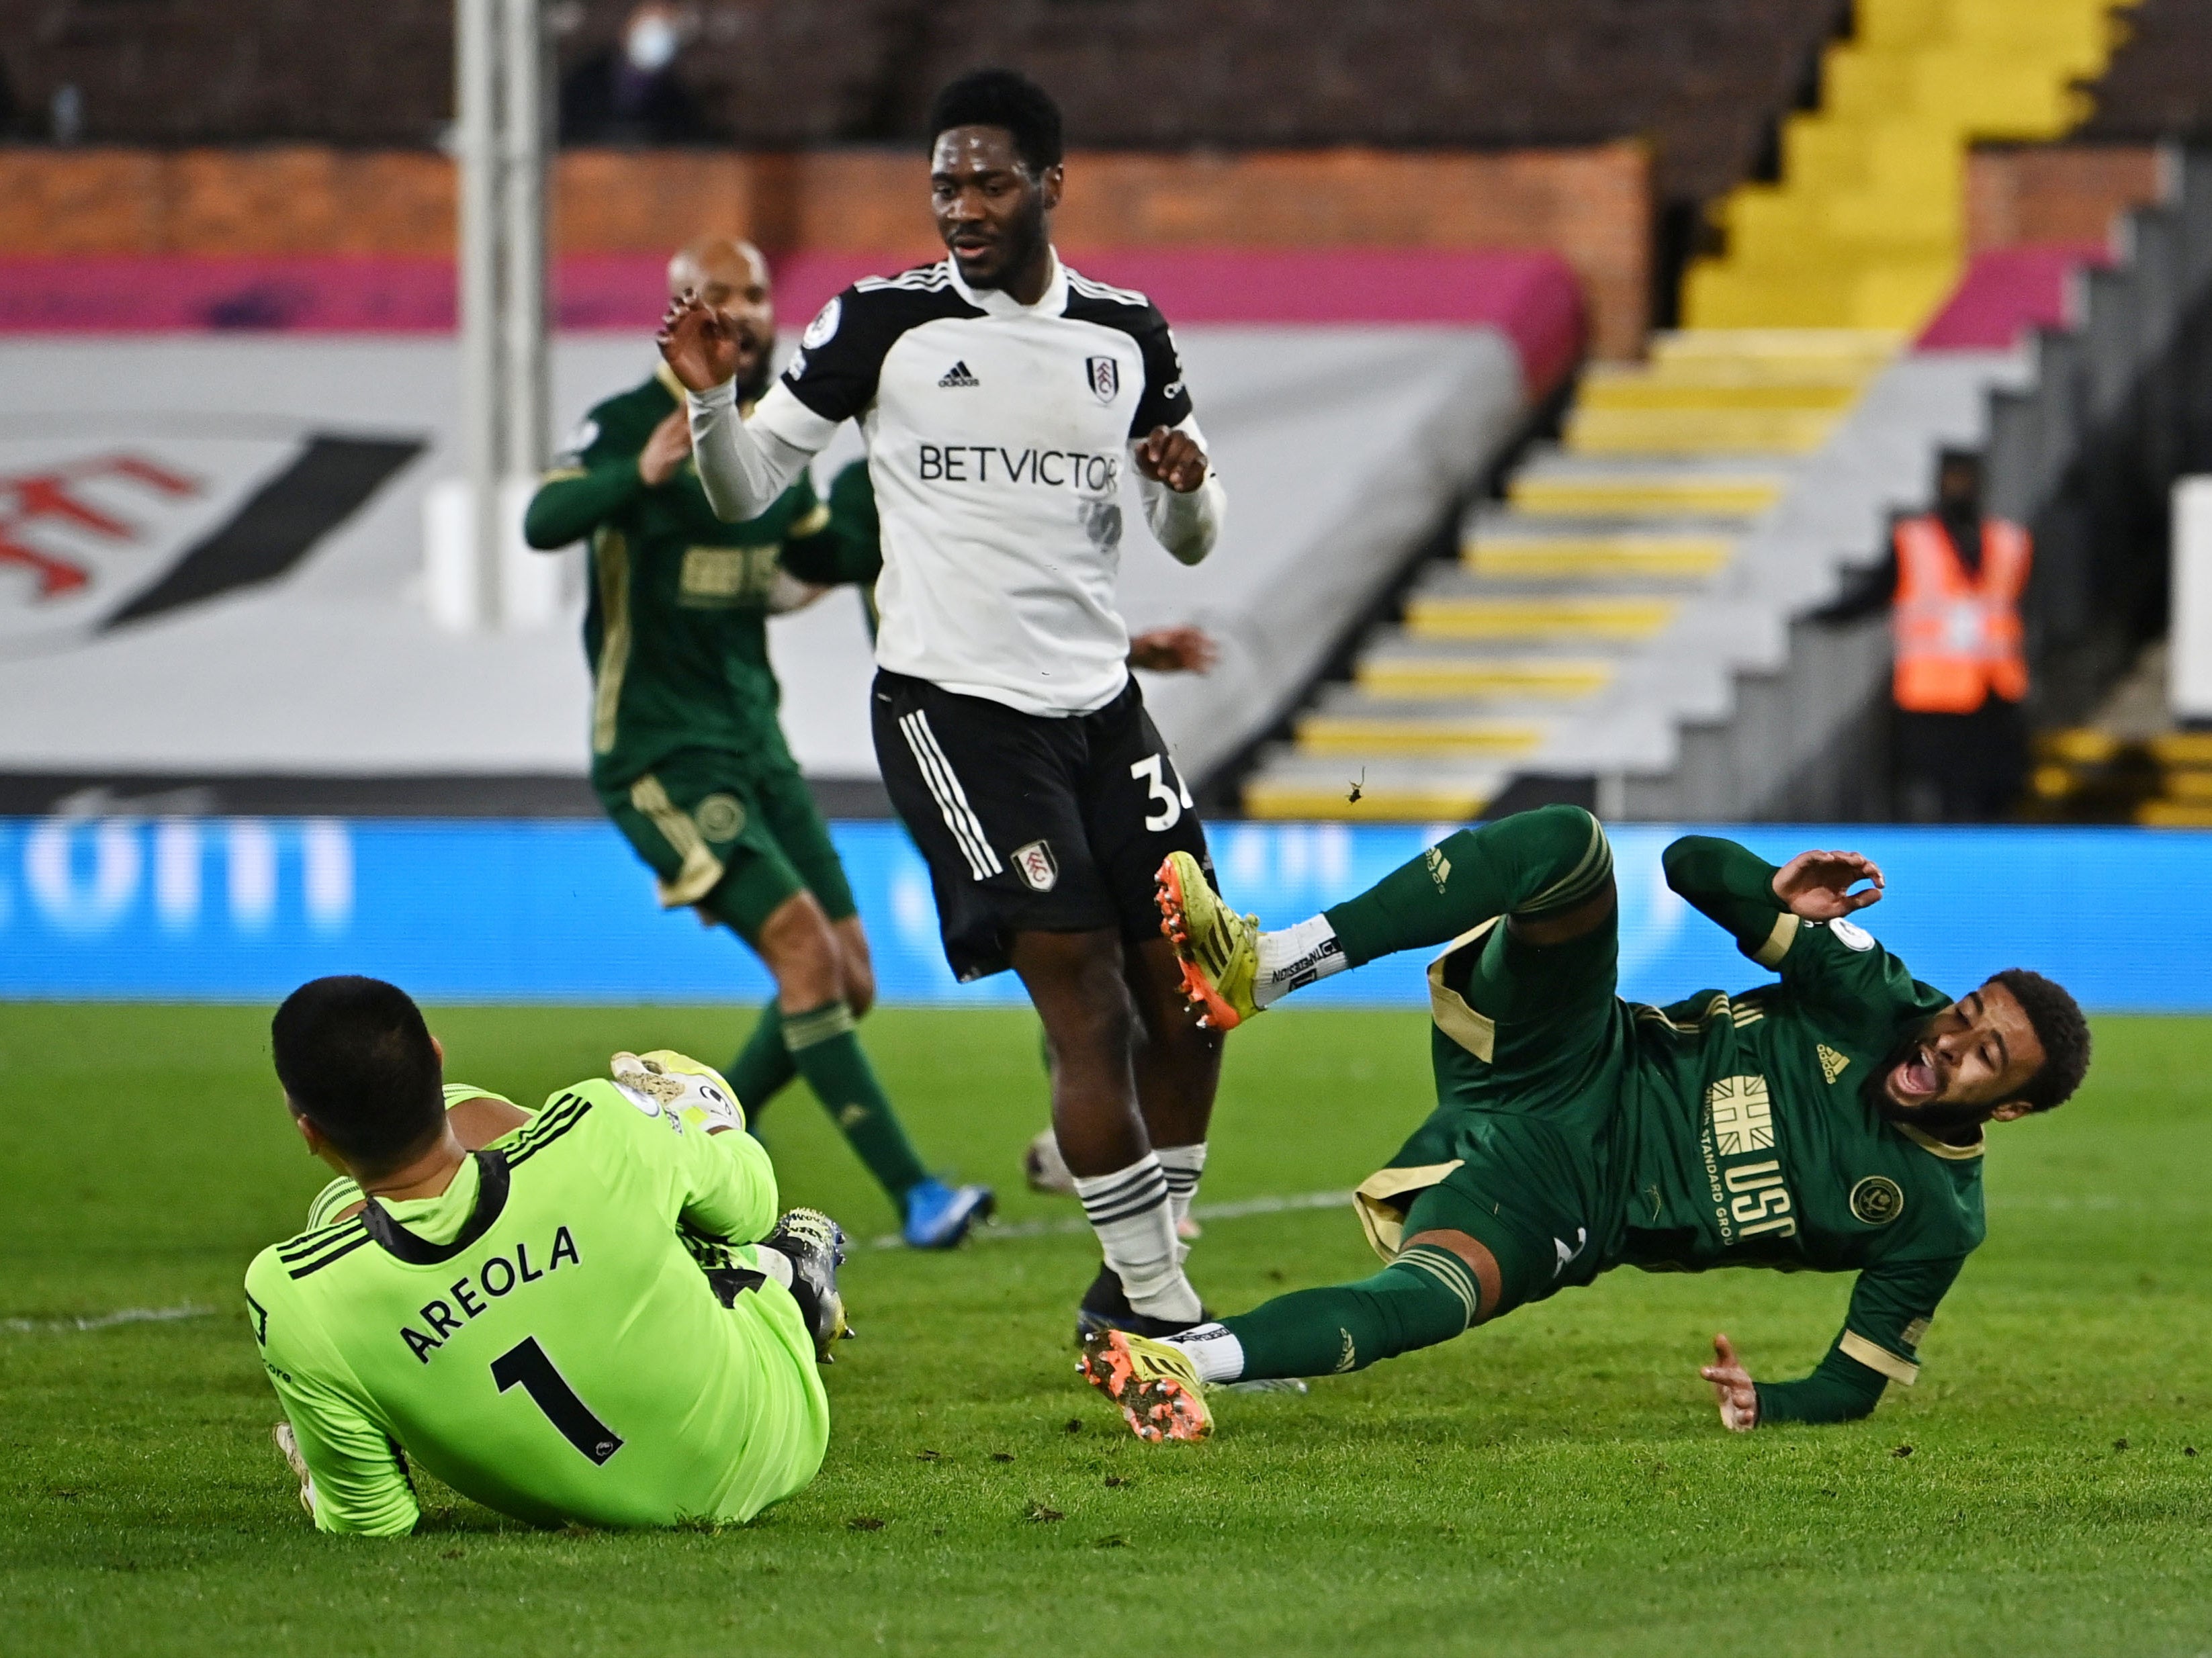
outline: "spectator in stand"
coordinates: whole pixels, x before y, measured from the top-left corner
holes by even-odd
[[[675,60],[692,31],[689,15],[660,0],[647,0],[631,12],[620,42],[580,63],[563,80],[560,91],[559,137],[564,145],[657,145],[695,142],[707,137],[705,122],[696,100],[675,72]]]
[[[1894,646],[1895,766],[1901,815],[1916,821],[1982,822],[2001,817],[2016,798],[2027,762],[2021,705],[2029,688],[2021,604],[2033,562],[2030,536],[2023,525],[1983,514],[1981,459],[1973,451],[1944,450],[1939,460],[1936,510],[1895,519],[1886,562],[1860,574],[1815,620],[1838,623],[1889,610]]]

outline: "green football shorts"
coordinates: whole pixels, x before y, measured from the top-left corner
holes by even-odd
[[[1429,969],[1437,1106],[1389,1163],[1358,1187],[1355,1202],[1370,1242],[1385,1260],[1395,1259],[1405,1238],[1434,1229],[1463,1231],[1488,1247],[1501,1267],[1502,1297],[1483,1318],[1595,1278],[1626,1219],[1615,1173],[1614,1133],[1632,1050],[1632,1011],[1616,999],[1617,921],[1610,916],[1595,932],[1565,944],[1539,947],[1513,937],[1508,926],[1493,920],[1457,939]]]
[[[665,907],[698,906],[754,944],[769,914],[799,891],[811,892],[833,922],[855,914],[854,900],[818,809],[798,768],[787,762],[767,763],[717,750],[680,750],[628,785],[597,789],[611,817],[658,878],[659,897]]]

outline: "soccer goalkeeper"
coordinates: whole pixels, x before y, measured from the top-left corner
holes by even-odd
[[[1800,1382],[1756,1383],[1723,1335],[1705,1370],[1729,1429],[1865,1417],[1891,1381],[1911,1385],[1928,1322],[1984,1230],[1981,1174],[1985,1126],[2055,1108],[2075,1091],[2089,1063],[2089,1031],[2071,996],[2035,972],[2004,970],[1956,1002],[1919,981],[1850,917],[1882,896],[1881,872],[1852,852],[1807,851],[1778,869],[1730,841],[1686,836],[1663,854],[1668,883],[1780,979],[1734,997],[1710,989],[1663,1008],[1616,998],[1617,915],[1610,847],[1598,822],[1581,809],[1555,805],[1456,833],[1360,896],[1285,931],[1267,932],[1224,907],[1196,871],[1171,858],[1162,871],[1161,902],[1194,999],[1215,1026],[1234,1026],[1297,987],[1396,950],[1445,944],[1429,971],[1438,1106],[1389,1165],[1357,1188],[1358,1213],[1385,1268],[1361,1283],[1298,1291],[1159,1342],[1108,1331],[1087,1343],[1084,1370],[1145,1438],[1201,1438],[1211,1428],[1203,1388],[1212,1382],[1347,1371],[1428,1345],[1621,1265],[1689,1272],[1738,1265],[1857,1272],[1844,1327],[1817,1369]]]
[[[715,1072],[672,1053],[616,1055],[612,1074],[558,1090],[534,1116],[483,1090],[442,1084],[442,1053],[405,993],[373,978],[311,981],[286,999],[271,1024],[275,1065],[297,1129],[313,1151],[342,1173],[310,1210],[310,1230],[258,1255],[245,1280],[252,1332],[286,1416],[276,1439],[301,1481],[301,1497],[322,1531],[386,1535],[409,1532],[420,1516],[409,1459],[483,1504],[533,1522],[652,1527],[689,1519],[740,1521],[805,1486],[821,1465],[830,1417],[816,1363],[845,1327],[835,1276],[844,1235],[824,1215],[800,1209],[777,1220],[774,1169]]]

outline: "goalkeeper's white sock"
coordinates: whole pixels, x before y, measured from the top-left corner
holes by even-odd
[[[1107,1266],[1118,1275],[1131,1308],[1145,1315],[1175,1322],[1194,1321],[1201,1312],[1198,1296],[1182,1271],[1168,1180],[1158,1155],[1151,1152],[1123,1169],[1101,1176],[1074,1176],[1075,1190],[1102,1247]]]
[[[1165,1340],[1168,1345],[1175,1346],[1191,1360],[1202,1382],[1211,1384],[1234,1382],[1243,1376],[1246,1359],[1239,1339],[1220,1322],[1206,1322]]]
[[[1257,963],[1252,993],[1255,1005],[1264,1009],[1290,992],[1346,969],[1349,966],[1332,925],[1321,914],[1286,928],[1256,934]]]

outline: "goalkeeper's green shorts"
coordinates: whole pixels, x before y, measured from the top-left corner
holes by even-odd
[[[854,897],[819,811],[798,768],[785,760],[769,763],[716,750],[681,750],[627,784],[596,787],[608,814],[657,876],[659,899],[666,907],[698,906],[753,944],[769,914],[801,890],[812,893],[833,922],[855,914]]]
[[[1459,939],[1430,969],[1432,1060],[1439,1103],[1387,1166],[1359,1186],[1355,1201],[1370,1242],[1385,1260],[1395,1258],[1405,1238],[1429,1230],[1462,1230],[1484,1244],[1498,1260],[1503,1286],[1498,1305],[1481,1309],[1486,1317],[1595,1278],[1626,1226],[1625,1203],[1616,1175],[1615,1130],[1633,1054],[1632,1011],[1616,997],[1617,931],[1611,916],[1595,932],[1564,944],[1538,947],[1515,938],[1502,922],[1491,922]]]

